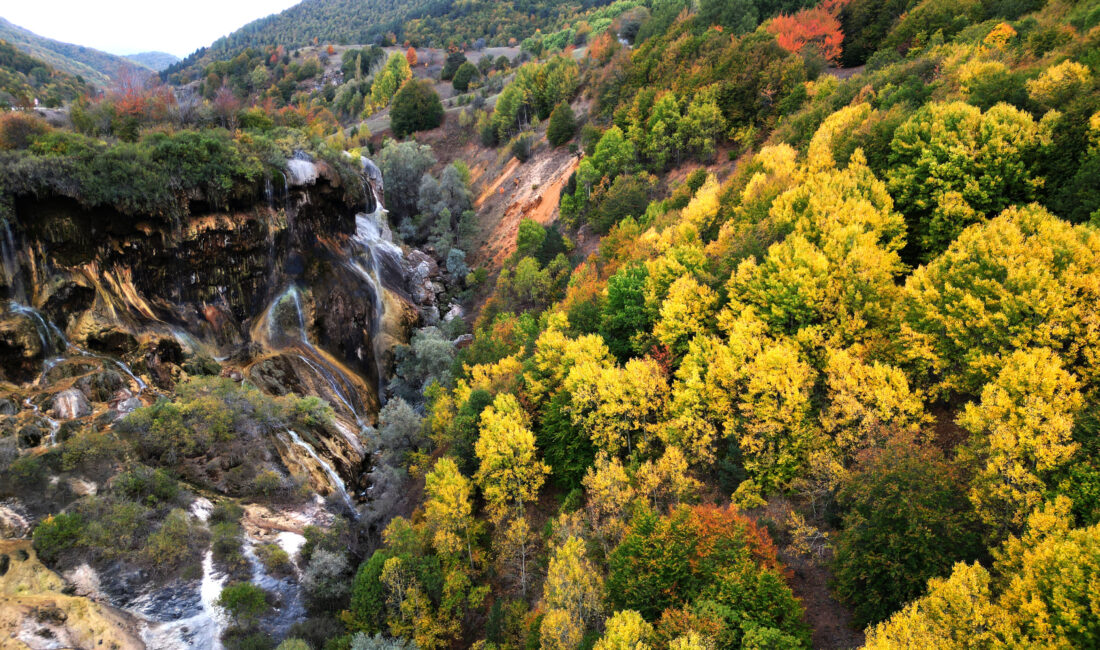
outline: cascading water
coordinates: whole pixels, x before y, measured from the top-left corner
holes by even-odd
[[[56,420],[42,413],[39,407],[32,402],[30,398],[25,398],[23,404],[26,408],[30,408],[35,415],[41,418],[45,419],[50,429],[50,446],[58,444],[57,435],[60,429],[60,423]]]
[[[403,250],[393,242],[391,233],[385,220],[386,211],[381,197],[382,179],[381,173],[371,160],[363,157],[361,163],[366,179],[365,188],[371,210],[356,215],[356,232],[353,238],[353,250],[347,265],[368,283],[373,295],[373,311],[371,336],[378,382],[378,395],[380,403],[384,403],[384,343],[379,335],[385,316],[385,306],[383,276],[383,270],[393,277],[399,277],[404,263]]]
[[[352,395],[347,389],[349,382],[338,369],[331,365],[309,339],[305,318],[298,288],[292,285],[273,302],[267,313],[267,335],[270,342],[285,345],[289,344],[300,345],[312,354],[313,359],[303,354],[295,355],[327,384],[332,392],[362,428],[363,421],[360,409],[356,408]],[[286,324],[279,319],[279,307],[287,300],[291,301],[294,311],[295,321],[289,329],[298,331],[296,336],[288,335]]]
[[[286,432],[292,443],[305,451],[322,469],[328,477],[333,487],[340,495],[344,502],[352,513],[357,512],[353,502],[345,487],[343,480],[331,465],[317,453],[313,447],[302,439],[294,430],[287,429]]]
[[[9,305],[11,312],[24,316],[33,322],[41,342],[44,358],[42,372],[37,383],[41,382],[51,370],[67,358],[59,353],[74,353],[78,356],[97,359],[114,365],[133,381],[139,392],[144,392],[148,387],[145,381],[136,375],[129,366],[120,360],[104,355],[91,352],[70,343],[65,335],[53,322],[49,321],[37,310],[27,305],[12,301]]]
[[[33,308],[18,302],[13,301],[8,304],[11,312],[27,318],[33,322],[37,333],[41,343],[43,354],[47,359],[55,355],[57,351],[56,341],[54,341],[54,332],[57,328],[51,329],[42,314]]]
[[[3,273],[5,284],[9,287],[10,297],[16,300],[25,300],[25,292],[22,281],[22,275],[17,256],[17,250],[13,234],[8,219],[0,219],[4,230],[0,235],[0,269]]]
[[[365,425],[358,411],[352,404],[344,389],[331,371],[322,366],[303,355],[297,355],[297,358],[303,362],[328,384],[333,393],[337,398],[347,409],[356,420],[361,428]]]
[[[264,618],[264,630],[278,637],[285,635],[293,624],[304,617],[305,611],[301,598],[300,590],[297,582],[290,578],[280,578],[270,574],[255,552],[256,540],[248,535],[242,547],[243,554],[251,568],[251,583],[278,597],[279,605],[274,613]]]
[[[221,635],[227,625],[224,613],[216,604],[226,580],[225,576],[217,573],[214,567],[212,550],[206,550],[203,561],[203,574],[199,589],[199,612],[190,617],[172,621],[150,622],[144,625],[140,635],[148,648],[207,648],[218,650],[222,648]]]
[[[315,183],[319,177],[319,171],[316,164],[307,156],[299,152],[294,157],[287,161],[287,167],[289,174],[289,183],[296,186],[305,185],[309,185]]]

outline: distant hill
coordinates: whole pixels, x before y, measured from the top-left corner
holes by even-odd
[[[149,68],[158,72],[179,61],[179,57],[169,53],[155,51],[151,52],[144,52],[128,55],[125,58],[144,67]]]
[[[27,54],[5,41],[0,40],[0,109],[21,105],[32,105],[36,98],[41,105],[49,107],[58,106],[79,96],[89,90],[88,86],[74,76],[56,69],[45,62]]]
[[[513,38],[520,40],[533,34],[538,29],[545,30],[577,12],[609,4],[612,0],[515,0],[508,2],[493,0],[305,0],[285,11],[256,20],[187,57],[167,70],[168,74],[190,68],[196,63],[229,58],[246,49],[277,45],[294,48],[312,44],[315,38],[320,44],[390,44],[410,38],[416,47],[441,47],[452,41],[458,44],[484,38],[487,45],[505,45]]]
[[[122,67],[135,67],[134,63],[122,57],[91,48],[58,41],[37,35],[0,17],[0,39],[6,40],[20,50],[45,62],[57,69],[78,77],[89,83],[99,86],[106,86]]]

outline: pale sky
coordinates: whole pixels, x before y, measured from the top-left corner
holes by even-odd
[[[200,47],[205,46],[249,22],[295,5],[300,0],[184,0],[176,2],[166,2],[159,0],[0,0],[0,16],[41,36],[124,55],[147,51],[164,51],[182,58]]]

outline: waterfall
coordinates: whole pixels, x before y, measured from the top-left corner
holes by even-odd
[[[33,322],[42,346],[43,355],[48,358],[54,356],[58,351],[55,345],[54,336],[54,332],[58,328],[51,329],[43,315],[35,309],[26,305],[13,301],[9,303],[11,312],[27,318]]]
[[[274,210],[274,189],[272,179],[265,175],[264,184],[264,193],[266,205],[270,210]]]
[[[346,487],[343,480],[331,465],[319,455],[311,445],[306,442],[293,430],[287,429],[286,432],[290,438],[292,443],[301,448],[315,461],[317,462],[328,477],[334,488],[340,495],[345,503],[353,514],[357,512],[352,500],[347,492]]]
[[[355,419],[357,423],[362,428],[364,424],[358,411],[352,404],[344,389],[331,370],[327,369],[303,355],[297,355],[297,358],[307,365],[320,377],[328,384],[333,393],[337,398],[347,409]]]
[[[23,404],[25,408],[30,408],[35,415],[46,420],[51,431],[50,436],[50,445],[52,446],[58,444],[57,435],[60,428],[60,423],[56,420],[41,412],[39,407],[33,403],[29,397],[24,399]]]
[[[207,549],[203,561],[203,574],[199,589],[200,603],[200,611],[193,616],[175,621],[153,622],[146,622],[141,631],[141,637],[148,648],[206,648],[217,650],[222,649],[221,634],[227,625],[224,614],[216,604],[225,582],[225,576],[215,574],[212,551]]]
[[[385,309],[383,274],[384,266],[391,274],[400,275],[404,259],[402,249],[394,244],[388,226],[385,222],[385,209],[380,195],[376,193],[375,185],[382,186],[381,172],[369,159],[361,158],[364,174],[367,178],[366,189],[373,208],[372,212],[356,214],[356,232],[353,238],[353,254],[349,256],[348,266],[367,282],[373,294],[373,306],[371,338],[376,367],[378,395],[380,403],[385,402],[384,383],[384,343],[379,335],[384,321]]]
[[[280,175],[283,181],[282,197],[283,201],[284,212],[289,215],[290,210],[289,193],[289,183],[286,174],[280,171]]]
[[[339,368],[328,361],[309,339],[305,316],[297,286],[291,285],[271,305],[266,316],[266,333],[269,340],[276,344],[283,342],[303,346],[312,355],[297,354],[296,357],[306,365],[323,381],[328,385],[334,395],[348,411],[360,426],[364,425],[360,409],[356,407],[353,397],[354,389],[349,393],[348,387],[353,385]],[[278,309],[281,304],[289,300],[293,304],[295,322],[290,326],[297,329],[297,337],[292,337],[286,332],[280,319]]]
[[[7,219],[0,219],[3,226],[3,231],[0,235],[0,269],[3,273],[5,282],[10,287],[10,296],[17,300],[25,299],[25,292],[22,282],[22,273],[17,258],[17,249],[15,244],[14,237]]]
[[[67,358],[59,353],[74,353],[78,356],[97,359],[114,365],[132,380],[140,392],[144,392],[148,387],[145,381],[136,375],[128,365],[118,359],[86,350],[70,343],[64,333],[52,322],[47,320],[38,310],[26,305],[13,301],[8,304],[11,311],[31,320],[34,324],[42,345],[44,357],[42,372],[37,383],[41,383],[49,371]]]
[[[280,578],[270,575],[254,550],[257,541],[250,536],[246,536],[246,542],[242,547],[243,554],[251,567],[251,583],[278,597],[280,606],[271,615],[264,617],[264,629],[277,637],[285,635],[293,624],[304,618],[305,612],[297,582],[289,578]]]
[[[319,176],[319,171],[316,164],[303,155],[297,154],[287,162],[287,169],[289,173],[289,180],[290,184],[297,186],[314,184]]]

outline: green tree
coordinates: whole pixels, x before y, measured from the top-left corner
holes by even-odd
[[[718,85],[713,85],[696,91],[686,109],[678,127],[679,138],[687,149],[704,161],[714,160],[717,146],[727,133],[726,120],[718,104]]]
[[[1094,613],[1100,608],[1100,595],[1095,586],[1100,577],[1100,526],[1073,529],[1069,501],[1061,497],[1030,516],[1025,536],[1011,539],[995,553],[994,576],[979,564],[957,564],[948,578],[929,580],[928,593],[868,632],[866,647],[873,650],[902,647],[929,647],[959,649],[992,647],[1063,648],[1093,647],[1100,638],[1100,621]]]
[[[898,435],[881,449],[865,458],[843,484],[838,497],[844,513],[844,522],[835,544],[834,576],[838,595],[850,604],[861,625],[881,621],[905,603],[922,594],[927,580],[947,574],[955,562],[973,560],[982,550],[976,517],[968,503],[958,497],[966,485],[937,449],[916,444],[913,435]]]
[[[740,34],[752,31],[756,27],[758,20],[758,12],[755,3],[750,0],[700,0],[699,7],[699,19],[704,26],[718,25],[733,34]]]
[[[456,91],[463,93],[468,91],[471,83],[480,77],[480,73],[477,67],[467,61],[460,65],[453,75],[452,84]]]
[[[602,135],[591,157],[592,166],[603,176],[613,178],[622,173],[631,171],[635,163],[636,153],[633,143],[625,137],[621,129],[617,126],[613,126]]]
[[[786,584],[774,548],[764,532],[734,509],[709,506],[686,507],[682,505],[664,518],[644,509],[635,516],[630,531],[609,557],[608,599],[614,608],[635,610],[648,620],[655,620],[663,614],[669,618],[690,616],[691,612],[703,609],[713,614],[721,647],[741,647],[749,631],[757,627],[772,628],[808,646],[808,632],[802,621],[802,606]]]
[[[576,123],[574,114],[568,102],[559,102],[551,113],[547,130],[547,138],[551,145],[558,147],[572,140],[576,132]]]
[[[438,94],[427,79],[405,83],[394,97],[390,112],[392,129],[395,135],[400,138],[414,132],[437,128],[442,123],[444,110]]]
[[[426,173],[436,162],[430,146],[418,144],[414,142],[398,142],[387,139],[378,157],[378,164],[385,180],[384,190],[386,207],[399,219],[411,217],[417,213],[420,185]]]
[[[546,238],[547,233],[545,228],[540,224],[532,219],[525,217],[521,219],[518,226],[516,238],[516,255],[521,258],[526,257],[534,258],[540,251]]]
[[[463,64],[467,63],[467,57],[461,52],[456,51],[448,54],[446,58],[444,66],[441,73],[441,79],[445,81],[452,80],[457,72]]]
[[[617,358],[624,361],[632,356],[643,354],[646,350],[647,335],[652,329],[657,316],[647,306],[645,296],[648,274],[645,265],[631,265],[621,269],[609,278],[607,284],[607,298],[601,311],[600,332],[608,347]]]
[[[1032,200],[1042,183],[1036,172],[1048,137],[1046,126],[1035,122],[1030,115],[1006,104],[998,104],[986,112],[962,102],[927,104],[894,132],[888,175],[890,189],[899,209],[906,217],[914,234],[912,244],[919,246],[920,260],[928,260],[944,250],[966,226],[986,219],[1013,204]]]

